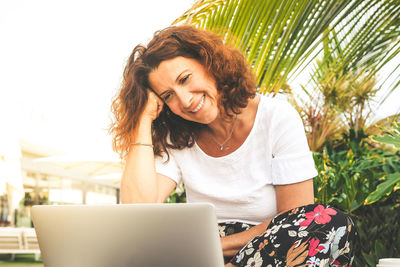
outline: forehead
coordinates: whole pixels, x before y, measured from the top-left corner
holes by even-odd
[[[172,75],[172,76],[181,74],[181,72],[185,69],[190,68],[189,69],[197,67],[202,66],[196,59],[179,56],[174,58],[162,61],[150,74],[151,75],[156,76],[160,74],[167,75]]]
[[[150,84],[154,90],[161,89],[166,89],[166,87],[172,86],[176,81],[177,78],[183,73],[187,71],[200,70],[198,69],[204,70],[203,66],[195,59],[183,57],[179,56],[171,59],[165,60],[160,63],[158,67],[151,71],[149,75],[149,80]]]

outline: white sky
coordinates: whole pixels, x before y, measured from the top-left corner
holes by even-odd
[[[0,129],[21,138],[42,144],[68,152],[89,150],[111,152],[111,139],[106,130],[110,122],[110,111],[111,99],[119,87],[125,62],[136,44],[148,42],[155,31],[168,26],[193,4],[193,0],[64,0],[0,0]]]
[[[119,87],[125,62],[135,45],[139,43],[147,43],[156,30],[166,27],[193,4],[194,0],[26,0],[0,0],[0,131],[6,131],[18,137],[69,152],[76,151],[90,151],[111,152],[111,139],[106,130],[109,124],[111,99]],[[384,107],[383,115],[395,113],[399,109],[398,93]]]

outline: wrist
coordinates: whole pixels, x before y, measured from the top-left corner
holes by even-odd
[[[146,124],[150,124],[151,125],[154,119],[151,115],[143,114],[142,115],[139,120],[141,125],[142,123]]]
[[[225,236],[221,237],[221,244],[222,248],[224,251],[232,249],[232,246],[231,241],[232,237],[230,236]]]
[[[154,147],[153,144],[148,142],[149,143],[143,142],[134,142],[136,143],[132,143],[131,146],[144,146],[153,148]]]
[[[152,132],[151,134],[152,126],[152,120],[143,116],[143,117],[140,118],[138,125],[133,136],[132,142],[131,144],[139,142],[139,143],[143,143],[152,144]]]

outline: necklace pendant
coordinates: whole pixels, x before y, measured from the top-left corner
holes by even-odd
[[[230,149],[230,146],[223,147],[225,146],[221,145],[220,146],[220,151],[225,151]]]
[[[231,149],[230,148],[230,146],[228,146],[224,147],[224,143],[225,145],[232,137],[233,131],[235,127],[237,119],[237,114],[234,120],[232,127],[228,137],[224,142],[220,143],[219,143],[213,135],[211,131],[210,134],[215,143],[219,146],[219,150],[222,151]]]

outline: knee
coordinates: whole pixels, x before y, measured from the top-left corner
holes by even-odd
[[[340,210],[333,207],[329,207],[332,208],[335,212],[336,210],[336,214],[332,217],[330,224],[336,229],[344,229],[343,231],[347,237],[347,240],[353,244],[356,240],[357,233],[353,219],[350,215],[347,214]]]
[[[323,204],[312,204],[305,206],[301,207],[304,211],[307,222],[302,223],[305,225],[308,222],[314,222],[320,225],[331,225],[335,228],[344,227],[354,228],[354,223],[352,217],[341,210],[329,205]]]
[[[290,224],[301,229],[306,229],[311,232],[324,232],[328,234],[330,232],[336,232],[341,236],[345,235],[347,240],[352,244],[355,242],[357,234],[353,220],[351,216],[336,208],[329,205],[317,204],[311,204],[299,207],[278,216],[271,222],[271,228],[276,224]]]
[[[355,232],[355,225],[351,216],[336,208],[332,206],[323,204],[314,204],[305,206],[305,220],[300,224],[305,226],[311,223],[314,223],[314,227],[319,227],[318,226],[326,228],[343,229],[347,232]]]
[[[338,209],[328,205],[316,204],[307,208],[311,211],[305,213],[305,220],[300,225],[307,226],[307,230],[310,231],[310,235],[320,240],[326,248],[330,259],[333,261],[350,264],[354,257],[354,253],[357,240],[357,233],[353,219],[351,216]]]
[[[331,249],[331,258],[336,259],[338,262],[351,264],[353,260],[355,251],[358,244],[358,234],[352,217],[349,215],[338,209],[330,207],[337,212],[332,218],[331,222],[329,222],[330,226],[333,230],[329,237],[329,240],[332,244]]]
[[[329,205],[323,204],[308,204],[308,205],[297,207],[284,213],[278,215],[271,220],[271,225],[282,223],[282,221],[294,221],[302,217],[306,220],[301,224],[307,225],[313,222],[320,225],[328,223],[335,223],[336,226],[343,225],[354,225],[352,218],[349,215],[338,209]]]

